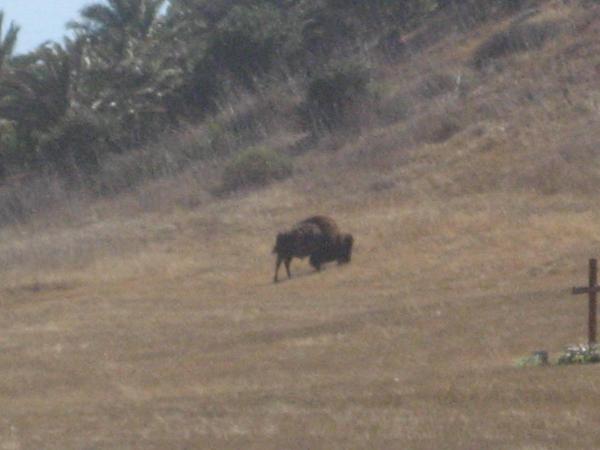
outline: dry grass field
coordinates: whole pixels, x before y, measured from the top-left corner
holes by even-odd
[[[591,449],[600,443],[600,366],[517,367],[516,360],[537,350],[549,350],[552,361],[566,345],[585,341],[587,300],[570,295],[570,286],[586,283],[587,258],[600,255],[600,131],[599,47],[600,15],[598,8],[548,2],[537,16],[567,21],[569,29],[538,51],[509,56],[503,70],[482,74],[467,67],[475,47],[507,23],[448,37],[402,73],[459,70],[472,80],[465,94],[450,93],[418,104],[410,119],[370,129],[333,151],[310,151],[297,158],[300,169],[292,179],[258,190],[219,199],[205,195],[198,206],[173,206],[173,198],[184,195],[169,184],[78,207],[77,213],[58,210],[0,230],[0,450],[62,449]],[[353,263],[314,273],[305,260],[292,262],[293,278],[273,285],[274,258],[271,252],[276,232],[315,212],[330,214],[356,239]],[[385,79],[394,96],[415,88],[390,67]],[[436,127],[450,116],[456,132],[438,140]]]

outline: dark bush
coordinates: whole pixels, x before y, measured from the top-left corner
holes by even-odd
[[[522,23],[511,27],[507,30],[498,33],[494,35],[482,44],[476,51],[473,57],[473,62],[476,67],[482,68],[489,64],[492,60],[515,53],[541,48],[547,40],[554,37],[559,33],[561,28],[559,23],[553,21],[551,22],[529,23]]]
[[[252,88],[254,84],[254,78],[271,70],[285,42],[285,29],[279,12],[274,8],[266,5],[248,7],[236,6],[229,13],[212,36],[207,54],[217,70],[231,74],[236,81],[240,82],[247,88]]]
[[[309,83],[304,102],[299,106],[299,114],[303,128],[317,134],[322,132],[355,125],[359,108],[364,110],[365,104],[371,100],[371,95],[368,89],[370,78],[369,72],[364,66],[356,64],[348,64],[335,67],[316,77]]]
[[[442,8],[451,8],[458,20],[457,25],[461,27],[468,27],[478,22],[485,20],[492,19],[503,13],[510,13],[522,9],[533,2],[530,0],[437,0],[438,6]]]
[[[424,142],[434,144],[439,144],[444,142],[451,138],[456,134],[461,131],[462,127],[459,117],[454,113],[448,111],[444,111],[436,114],[431,114],[421,118],[416,124],[414,137],[417,142]]]
[[[292,163],[291,159],[282,154],[265,147],[251,147],[241,152],[232,159],[227,165],[224,170],[222,178],[222,191],[233,191],[241,188],[265,185],[274,180],[284,179],[292,174]]]
[[[343,14],[338,11],[327,8],[323,6],[308,12],[304,18],[300,32],[301,46],[302,50],[308,54],[313,56],[317,60],[316,64],[345,49],[355,41],[357,37],[356,25]],[[308,59],[314,64],[315,62]]]
[[[390,125],[402,120],[406,120],[413,113],[414,107],[412,99],[405,94],[401,93],[392,97],[384,98],[379,101],[376,110],[377,115],[381,123],[385,125]]]
[[[77,114],[73,113],[68,115],[41,137],[39,145],[39,152],[45,164],[64,176],[72,180],[81,175],[89,176],[97,172],[101,158],[117,149],[112,143],[110,126],[90,112],[81,112]]]
[[[431,99],[444,94],[451,92],[456,89],[458,85],[456,76],[446,73],[434,73],[424,80],[419,86],[417,93],[428,99]]]
[[[22,168],[20,152],[19,151],[19,144],[14,127],[8,122],[4,122],[0,121],[0,180],[11,173],[14,167],[17,171]]]
[[[191,71],[189,77],[180,88],[178,94],[174,99],[176,106],[187,108],[186,112],[190,117],[201,118],[208,113],[214,112],[217,108],[217,101],[223,93],[223,80],[219,78],[215,62],[210,58],[205,57],[196,63]]]

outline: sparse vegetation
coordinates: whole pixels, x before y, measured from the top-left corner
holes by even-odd
[[[274,180],[281,180],[292,174],[292,162],[288,157],[271,149],[263,147],[253,147],[240,152],[225,166],[222,181],[222,191],[230,191],[250,187],[263,186]]]

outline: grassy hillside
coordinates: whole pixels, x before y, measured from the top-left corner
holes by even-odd
[[[223,162],[194,166],[172,178],[167,176],[110,199],[69,201],[20,225],[0,229],[0,449],[375,448],[496,448],[500,449],[593,448],[599,440],[597,366],[518,368],[517,359],[536,350],[547,349],[553,360],[566,345],[585,341],[587,301],[570,295],[570,286],[586,282],[587,258],[600,255],[600,213],[596,206],[600,172],[598,145],[600,9],[591,3],[545,2],[537,9],[461,31],[448,22],[443,38],[396,62],[378,65],[375,87],[381,99],[359,133],[329,135],[300,152],[297,134],[285,128],[269,134],[264,144],[294,155],[295,175],[264,188],[215,197]],[[305,260],[292,262],[293,280],[272,284],[275,232],[313,213],[328,213],[357,238],[352,264],[313,273]],[[511,43],[507,54],[496,53],[503,39]]]

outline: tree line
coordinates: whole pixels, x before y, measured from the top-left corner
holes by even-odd
[[[105,156],[129,151],[184,123],[199,123],[217,111],[221,99],[234,89],[242,88],[250,92],[266,84],[291,78],[303,81],[308,93],[322,100],[323,92],[309,85],[326,67],[386,38],[394,39],[416,27],[429,15],[443,8],[469,4],[471,9],[515,3],[515,0],[492,0],[457,2],[449,0],[211,0],[109,0],[84,7],[77,18],[66,25],[70,33],[61,43],[47,42],[28,54],[13,55],[20,27],[12,22],[4,31],[4,16],[0,10],[0,179],[25,171],[41,171],[85,178],[97,171]]]

